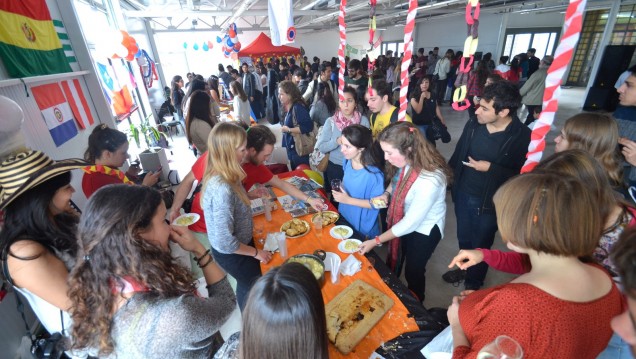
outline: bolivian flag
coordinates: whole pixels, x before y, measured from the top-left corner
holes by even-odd
[[[58,37],[45,0],[0,0],[0,55],[10,76],[16,78],[66,72],[72,71]]]

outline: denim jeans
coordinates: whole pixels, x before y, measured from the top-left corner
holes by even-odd
[[[296,169],[297,166],[301,164],[305,164],[309,166],[309,155],[301,156],[299,156],[295,149],[296,148],[292,149],[287,148],[287,153],[288,159],[290,162],[290,164],[292,171]]]
[[[249,292],[255,281],[262,275],[259,260],[253,257],[235,254],[227,254],[221,253],[212,248],[212,252],[215,260],[222,269],[235,278],[237,282],[236,293],[237,302],[241,311],[244,309]],[[253,241],[249,245],[254,246]]]
[[[480,197],[470,195],[458,190],[455,197],[455,211],[457,222],[457,236],[460,249],[472,249],[479,248],[490,249],[494,241],[494,236],[498,229],[494,210],[490,213],[482,213],[481,209],[484,199]],[[482,287],[489,266],[483,262],[469,268],[466,273],[465,284],[465,289],[478,289]]]
[[[607,347],[596,359],[633,359],[634,357],[631,352],[630,345],[623,340],[614,332],[610,340]]]

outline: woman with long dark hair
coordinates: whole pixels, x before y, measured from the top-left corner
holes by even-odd
[[[216,125],[209,136],[208,147],[208,161],[203,180],[201,206],[204,212],[207,230],[214,257],[221,267],[237,280],[236,294],[239,307],[243,309],[250,289],[253,284],[261,275],[260,262],[268,263],[271,259],[272,253],[255,247],[252,235],[253,224],[250,203],[247,193],[241,183],[246,175],[241,166],[241,162],[246,155],[247,135],[244,129],[234,124],[225,122]]]
[[[208,92],[200,90],[196,90],[189,98],[189,108],[186,120],[186,134],[189,144],[194,145],[199,153],[203,153],[207,151],[207,142],[209,134],[214,126],[217,124],[217,119],[212,116],[211,108],[212,100]]]
[[[238,333],[234,334],[217,354],[214,359],[247,359],[251,358],[268,359],[294,359],[298,358],[315,359],[328,359],[328,341],[323,298],[318,283],[312,273],[303,265],[296,263],[286,263],[281,266],[273,268],[256,282],[250,293],[245,310],[242,315],[242,332],[239,339]]]
[[[209,93],[213,101],[217,103],[217,104],[221,104],[221,98],[219,92],[219,78],[216,76],[212,75],[208,78],[207,82],[207,86],[209,89]]]
[[[331,117],[337,109],[336,103],[330,89],[328,85],[323,82],[319,82],[318,87],[316,93],[316,99],[312,105],[309,113],[311,118],[316,124],[318,126],[323,126],[327,118]]]
[[[69,296],[72,302],[74,345],[79,348],[90,346],[99,348],[100,356],[110,357],[159,358],[209,358],[212,354],[213,335],[227,319],[235,308],[235,298],[224,273],[214,261],[210,253],[185,227],[171,226],[165,218],[167,210],[158,191],[140,186],[111,185],[99,190],[88,202],[78,227],[81,249],[69,281]],[[169,241],[175,242],[182,248],[195,256],[207,284],[208,298],[198,297],[195,283],[188,269],[179,265],[170,253]]]
[[[184,120],[183,107],[183,101],[185,94],[182,89],[184,85],[184,81],[182,77],[176,74],[172,79],[171,84],[170,98],[173,106],[176,108],[178,116],[181,117],[177,120]]]
[[[279,98],[285,113],[283,126],[281,128],[283,135],[282,144],[286,148],[289,161],[292,169],[295,169],[298,165],[303,164],[309,165],[309,154],[300,156],[296,149],[297,145],[291,133],[302,134],[306,134],[312,132],[314,127],[314,123],[311,119],[305,103],[296,85],[288,79],[279,83]]]
[[[77,240],[75,236],[79,215],[71,206],[70,201],[72,195],[75,191],[71,185],[71,170],[83,167],[86,163],[79,159],[66,160],[55,162],[40,151],[27,151],[7,158],[0,166],[0,210],[4,211],[4,223],[0,235],[0,247],[3,276],[13,287],[17,293],[26,298],[39,320],[49,333],[61,333],[68,337],[71,324],[68,312],[71,306],[67,291],[68,274],[75,262],[78,249]]]
[[[316,148],[325,155],[329,154],[329,158],[327,168],[323,173],[325,182],[325,190],[329,193],[331,190],[330,181],[333,179],[342,179],[344,175],[343,162],[345,159],[341,150],[341,138],[342,130],[350,125],[359,124],[368,128],[370,126],[369,121],[358,109],[358,100],[356,94],[356,90],[352,87],[346,86],[343,91],[343,99],[339,101],[339,107],[332,117],[327,118],[324,125],[317,136]]]
[[[339,203],[338,210],[343,217],[358,231],[367,237],[373,238],[381,233],[378,219],[379,209],[372,204],[371,199],[382,195],[384,188],[384,176],[381,170],[381,156],[380,149],[374,144],[371,130],[359,124],[355,124],[344,128],[340,140],[340,149],[345,158],[343,163],[344,171],[343,180],[339,191],[332,189],[332,194],[335,200]]]
[[[373,239],[365,241],[360,245],[360,252],[364,254],[385,242],[389,242],[389,255],[387,263],[391,269],[399,275],[402,264],[406,259],[405,274],[408,288],[423,302],[425,294],[425,278],[426,264],[441,239],[444,228],[446,212],[446,189],[452,178],[451,171],[442,155],[425,139],[413,124],[406,122],[397,122],[386,127],[378,137],[388,167],[385,174],[388,178],[392,178],[391,183],[381,196],[373,198],[374,203],[380,201],[389,205],[387,221],[388,230]]]
[[[432,133],[433,132],[427,129],[433,124],[433,120],[437,117],[445,126],[445,121],[430,89],[430,80],[428,76],[423,76],[417,83],[410,100],[410,103],[413,110],[412,115],[412,121],[431,144],[435,147],[435,139]]]
[[[84,155],[84,159],[91,164],[83,168],[84,174],[82,181],[82,188],[85,195],[88,199],[95,191],[104,186],[110,184],[135,184],[128,178],[127,174],[119,170],[129,158],[128,150],[129,146],[128,140],[126,135],[118,130],[109,128],[107,125],[103,124],[94,128],[88,140],[88,147]],[[149,173],[144,176],[141,184],[145,186],[153,186],[158,181],[161,171],[153,173]]]
[[[210,90],[206,82],[201,79],[196,78],[192,80],[192,81],[185,95],[183,102],[183,110],[184,118],[187,118],[188,114],[190,98],[194,92],[199,90],[207,92]],[[218,103],[211,98],[210,109],[212,118],[216,120],[220,117],[220,108]]]

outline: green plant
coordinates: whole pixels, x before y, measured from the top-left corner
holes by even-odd
[[[165,137],[165,135],[159,131],[153,126],[150,123],[150,119],[154,116],[151,114],[141,121],[139,125],[136,125],[132,123],[130,124],[129,137],[135,140],[138,147],[140,147],[140,137],[143,136],[145,143],[148,148],[153,144],[157,143],[161,138],[162,136]]]

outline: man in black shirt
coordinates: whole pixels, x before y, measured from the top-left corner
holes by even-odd
[[[464,129],[449,163],[454,172],[454,183],[451,191],[457,220],[457,236],[460,249],[491,248],[497,228],[496,214],[492,198],[497,189],[510,178],[518,174],[524,164],[530,140],[531,131],[520,122],[516,114],[521,101],[519,93],[515,85],[507,81],[490,84],[485,88],[476,113],[476,119],[470,119]],[[465,290],[476,290],[482,286],[488,267],[484,262],[469,268],[465,274]],[[453,282],[459,280],[464,273],[458,270],[449,272],[443,276],[446,281]]]
[[[537,49],[531,48],[527,50],[528,62],[528,69],[527,78],[531,78],[530,77],[534,72],[538,70],[540,63],[540,59],[535,56],[536,50]]]

